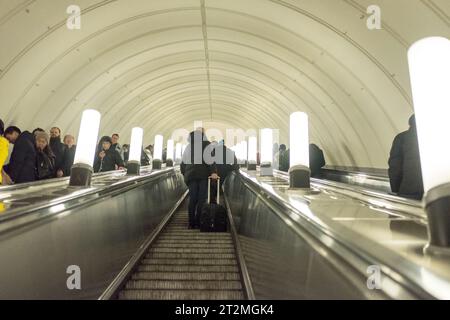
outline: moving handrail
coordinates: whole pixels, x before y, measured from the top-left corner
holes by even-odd
[[[344,183],[315,178],[311,178],[312,186],[320,189],[325,188],[351,197],[364,202],[370,205],[374,205],[401,212],[414,217],[419,218],[425,223],[427,220],[427,216],[423,208],[423,205],[421,201],[409,199],[362,187],[355,185],[349,185]],[[285,172],[274,170],[274,175],[289,182],[289,175]],[[383,201],[385,202],[374,201],[374,199]]]
[[[57,179],[21,185],[13,186],[13,188],[7,187],[8,191],[8,199],[0,193],[0,201],[6,202],[10,201],[14,201],[14,191],[23,191],[24,195],[31,188],[39,189],[40,193],[44,195],[42,201],[35,201],[36,199],[16,208],[7,209],[0,216],[0,232],[26,224],[43,218],[48,217],[73,208],[87,204],[91,201],[96,200],[135,188],[141,184],[153,181],[176,170],[173,168],[168,168],[152,172],[149,168],[143,168],[140,176],[126,176],[124,170],[98,174],[93,177],[93,183],[91,188],[76,188],[68,186],[68,178]]]
[[[3,261],[2,265],[0,299],[97,299],[111,283],[111,282],[187,190],[178,169],[171,168],[131,177],[119,172],[112,173],[110,177],[116,177],[96,183],[84,193],[76,193],[71,200],[60,202],[60,197],[53,202],[43,203],[35,210],[31,209],[23,214],[14,215],[0,225],[0,255]],[[80,290],[72,290],[67,281],[70,276],[68,269],[74,266],[80,269],[81,286]]]
[[[274,211],[284,222],[295,230],[299,235],[307,233],[321,243],[329,248],[346,262],[362,274],[367,274],[367,266],[380,266],[384,281],[382,290],[388,297],[405,299],[414,298],[427,299],[434,298],[447,300],[450,296],[450,282],[432,271],[427,270],[395,252],[384,247],[357,233],[341,229],[337,233],[332,226],[326,223],[312,213],[305,198],[304,206],[294,205],[276,193],[272,187],[259,181],[242,170],[239,175],[246,187],[254,193]]]

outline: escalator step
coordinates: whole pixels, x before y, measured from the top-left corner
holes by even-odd
[[[142,260],[142,264],[157,265],[162,265],[160,264],[169,265],[237,265],[237,261],[234,259],[217,259],[213,260],[205,259],[153,259],[155,258],[149,259],[146,258]]]
[[[242,291],[224,291],[202,290],[185,290],[181,291],[171,290],[154,290],[150,291],[140,290],[124,290],[119,294],[119,299],[146,300],[240,300],[244,299]]]
[[[169,253],[161,253],[155,252],[157,253],[148,253],[145,258],[158,259],[234,259],[236,255],[232,254],[212,253]]]
[[[175,272],[186,273],[191,272],[214,273],[222,273],[226,272],[235,273],[239,272],[238,265],[210,265],[206,266],[198,265],[145,265],[141,264],[143,265],[138,266],[138,272]]]
[[[174,242],[172,243],[158,242],[151,248],[180,248],[178,249],[187,248],[197,248],[218,249],[233,249],[233,253],[234,251],[234,247],[232,243],[218,243],[214,244],[208,243],[188,243],[180,242],[176,243]]]
[[[133,280],[179,280],[202,281],[208,280],[225,281],[239,281],[240,277],[239,273],[221,273],[217,272],[213,273],[193,272],[136,272],[132,277]]]
[[[149,250],[149,253],[208,253],[229,254],[234,254],[235,252],[234,248],[233,247],[227,248],[229,247],[221,248],[209,248],[211,247],[195,248],[188,247],[182,248],[171,248],[155,246]]]
[[[177,234],[171,235],[170,234],[166,235],[165,234],[159,237],[160,240],[217,240],[226,240],[231,241],[231,237],[226,237],[214,235],[205,234],[205,235],[196,234],[188,235],[175,235]]]
[[[218,233],[201,233],[194,231],[184,231],[172,230],[168,230],[161,234],[161,238],[174,237],[186,237],[200,239],[211,239],[209,238],[218,239],[231,239],[231,236],[226,234]]]
[[[139,280],[131,280],[127,282],[126,287],[127,290],[242,290],[242,286],[240,281],[213,281],[215,280],[207,281],[181,281]]]
[[[158,245],[159,243],[186,244],[230,244],[232,245],[233,243],[231,239],[223,239],[225,240],[219,239],[221,240],[213,239],[163,239],[159,238],[158,241]]]

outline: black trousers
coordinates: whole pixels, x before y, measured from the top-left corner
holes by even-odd
[[[200,214],[203,206],[207,200],[207,194],[208,182],[206,178],[201,180],[194,180],[190,181],[188,186],[189,190],[189,204],[188,208],[189,214],[189,226],[198,226],[199,222]]]

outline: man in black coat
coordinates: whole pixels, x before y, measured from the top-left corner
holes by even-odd
[[[214,163],[210,143],[206,138],[202,130],[197,130],[190,133],[189,139],[189,143],[184,152],[182,158],[182,162],[180,166],[181,172],[184,176],[184,180],[189,189],[189,204],[188,208],[189,214],[189,228],[191,229],[199,226],[199,220],[202,207],[207,201],[208,178],[217,179],[218,177]],[[205,155],[206,153],[207,157],[209,152],[209,160]]]
[[[309,162],[311,173],[311,177],[316,177],[320,176],[320,169],[326,164],[323,152],[318,146],[314,144],[310,144],[309,146],[309,150],[310,164]]]
[[[223,183],[227,176],[233,171],[239,170],[238,162],[234,152],[230,149],[226,147],[223,140],[214,148],[214,157],[216,161],[216,165],[217,173]]]
[[[414,115],[409,118],[409,124],[410,128],[406,131],[399,134],[394,139],[390,154],[389,162],[389,175],[392,192],[396,193],[400,196],[419,200],[422,199],[424,191],[423,186],[421,167],[419,150],[416,127],[415,119]]]
[[[11,143],[15,145],[8,165],[5,170],[15,184],[22,183],[32,182],[36,180],[36,157],[35,138],[33,134],[27,131],[21,132],[21,130],[15,126],[11,126],[6,129],[3,136]]]
[[[65,146],[61,141],[61,131],[58,127],[53,127],[50,131],[50,147],[55,157],[55,161],[56,177],[63,177],[64,175],[64,162]]]

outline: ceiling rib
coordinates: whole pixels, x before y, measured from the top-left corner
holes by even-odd
[[[212,105],[211,88],[210,78],[209,59],[208,37],[207,31],[206,16],[205,2],[204,0],[200,0],[201,7],[202,27],[203,38],[204,42],[205,54],[205,61],[207,78],[208,86],[209,99],[210,113],[210,117],[212,121],[213,119],[213,109]]]

